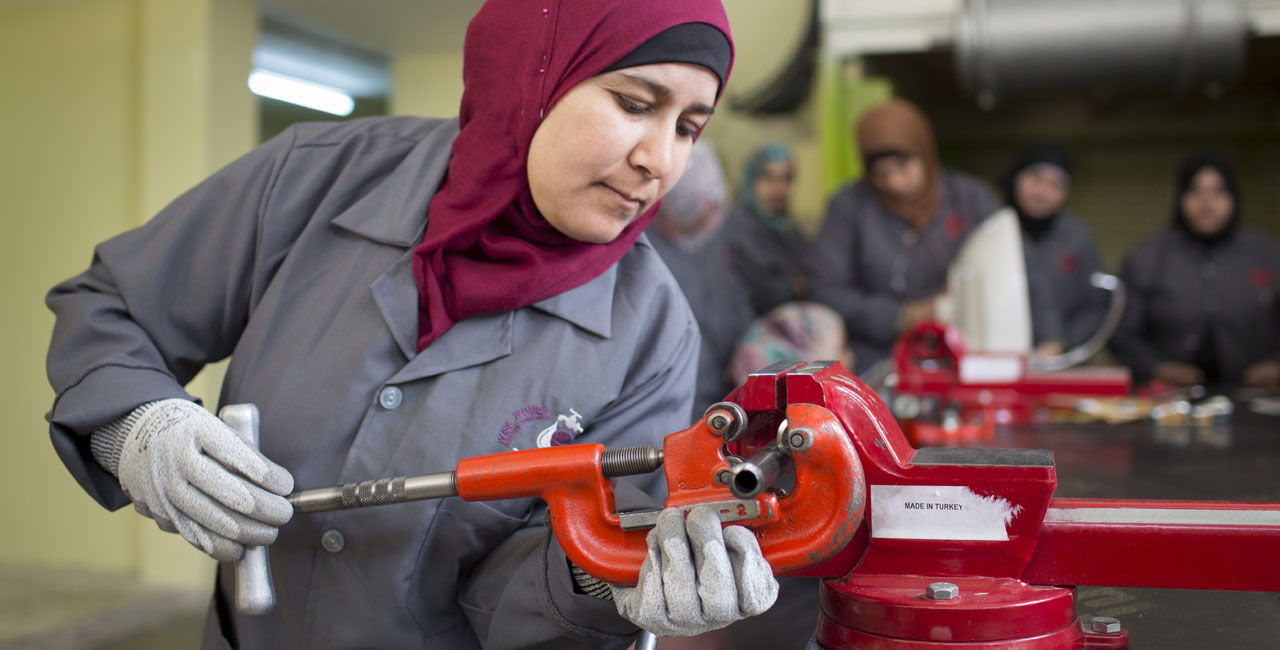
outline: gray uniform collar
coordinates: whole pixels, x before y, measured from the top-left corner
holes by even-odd
[[[421,242],[425,233],[427,209],[448,168],[453,140],[458,133],[458,122],[455,118],[439,122],[409,153],[381,184],[332,220],[333,225],[375,242],[407,248],[412,248]]]
[[[332,224],[355,235],[383,244],[411,249],[421,242],[425,232],[429,204],[447,171],[451,150],[451,144],[458,132],[458,122],[456,118],[442,122],[429,132],[379,186],[332,220]],[[535,303],[531,307],[559,318],[602,338],[610,338],[617,270],[615,265],[585,284]],[[410,269],[411,255],[405,254],[372,286],[375,297],[398,345],[409,359],[417,355],[417,288]],[[650,245],[642,237],[639,244]],[[479,315],[476,320],[491,320]],[[468,325],[465,321],[454,327]]]

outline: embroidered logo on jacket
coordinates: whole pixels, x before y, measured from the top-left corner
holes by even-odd
[[[518,434],[530,424],[535,428],[543,426],[534,438],[536,446],[542,448],[572,444],[576,437],[583,432],[582,417],[575,409],[569,408],[569,415],[557,414],[553,420],[550,408],[544,405],[528,405],[512,412],[509,418],[504,422],[498,441],[502,447],[518,450],[513,444]],[[550,425],[542,426],[541,422],[551,421]]]
[[[970,220],[966,214],[958,211],[952,211],[946,215],[944,223],[947,240],[953,242],[957,241],[966,231]]]
[[[1272,286],[1273,280],[1271,270],[1265,267],[1254,267],[1250,273],[1250,283],[1257,289],[1266,289]]]
[[[1078,266],[1078,260],[1075,254],[1071,252],[1065,252],[1059,257],[1058,264],[1060,270],[1063,275],[1069,275],[1075,272]]]
[[[562,414],[557,415],[556,422],[542,430],[538,435],[536,441],[537,446],[541,448],[571,444],[577,435],[582,433],[581,416],[576,410],[569,408],[570,415],[566,416]]]
[[[523,425],[535,422],[551,419],[550,410],[546,405],[528,405],[512,412],[511,416],[504,423],[498,439],[499,444],[504,447],[510,447],[515,435],[519,432]]]

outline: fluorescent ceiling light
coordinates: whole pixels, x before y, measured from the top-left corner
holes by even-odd
[[[340,116],[350,115],[354,108],[354,101],[351,96],[335,88],[256,68],[250,74],[248,84],[251,91],[257,95],[283,101]]]

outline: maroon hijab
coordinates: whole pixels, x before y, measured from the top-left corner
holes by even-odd
[[[690,22],[708,23],[729,38],[728,21],[720,0],[488,0],[472,20],[465,39],[460,127],[444,182],[430,203],[425,239],[414,251],[412,269],[420,291],[418,351],[422,351],[458,321],[476,314],[504,311],[526,306],[586,283],[619,261],[653,218],[657,203],[624,229],[616,240],[603,244],[580,243],[556,231],[538,212],[528,186],[526,163],[529,146],[543,115],[570,89],[614,64],[649,39],[671,27]]]

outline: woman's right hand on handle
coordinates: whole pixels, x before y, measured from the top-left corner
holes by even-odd
[[[779,587],[753,533],[742,526],[721,527],[719,516],[710,507],[701,506],[691,510],[687,516],[679,509],[669,507],[660,513],[657,524],[646,536],[648,551],[640,572],[638,584],[634,588],[611,585],[613,599],[621,616],[660,636],[694,636],[764,612],[774,605]]]
[[[118,465],[112,469],[138,512],[155,520],[160,529],[182,535],[188,542],[219,561],[235,561],[243,555],[245,546],[263,546],[275,541],[279,527],[289,521],[294,509],[284,497],[292,491],[294,482],[290,472],[266,458],[225,423],[199,405],[184,399],[170,399],[142,405],[123,419],[95,432],[93,436],[116,436],[105,442],[116,451],[107,455],[105,466],[115,461],[109,457],[118,454]],[[104,454],[98,453],[103,441],[94,440],[95,455],[102,464]]]

